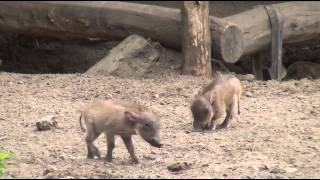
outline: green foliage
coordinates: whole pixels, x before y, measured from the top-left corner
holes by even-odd
[[[5,169],[4,161],[9,158],[13,156],[14,154],[14,153],[10,151],[6,151],[4,152],[0,152],[0,177],[3,176]]]

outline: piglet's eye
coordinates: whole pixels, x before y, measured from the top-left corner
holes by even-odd
[[[145,126],[150,127],[150,125],[146,123],[145,122]]]

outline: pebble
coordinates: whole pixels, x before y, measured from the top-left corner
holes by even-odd
[[[239,77],[240,80],[247,81],[251,82],[255,80],[255,76],[252,74],[245,74],[247,75],[243,75]]]
[[[252,165],[251,167],[250,165],[250,168],[256,171],[259,171],[259,168],[256,166]]]
[[[285,168],[287,169],[283,169],[288,173],[293,173],[297,171],[297,169],[295,168]]]
[[[159,94],[155,94],[154,93],[153,98],[158,99],[159,99]]]
[[[156,158],[156,157],[149,155],[144,155],[143,157],[148,160],[155,160]]]
[[[246,91],[245,90],[244,95],[247,97],[252,97],[252,94],[250,92]]]
[[[177,162],[179,163],[170,164],[172,165],[167,166],[167,169],[172,172],[178,172],[176,171],[186,170],[191,168],[191,163],[185,162],[181,163]]]

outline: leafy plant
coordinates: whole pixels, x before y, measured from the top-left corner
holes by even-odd
[[[14,154],[14,153],[10,151],[6,151],[4,152],[0,152],[0,177],[3,176],[5,169],[4,161],[9,158],[13,156]]]

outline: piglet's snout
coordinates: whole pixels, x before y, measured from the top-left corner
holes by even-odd
[[[161,143],[161,141],[159,135],[156,135],[156,136],[152,138],[153,139],[146,141],[151,145],[155,147],[160,148],[164,145]]]
[[[200,123],[196,122],[194,122],[193,125],[194,130],[199,130],[200,131],[204,129],[206,127],[204,126]]]
[[[193,128],[196,129],[200,129],[201,127],[202,126],[198,123],[194,122],[193,124]]]
[[[164,145],[163,144],[153,139],[151,140],[149,140],[148,143],[155,147],[160,148]]]

